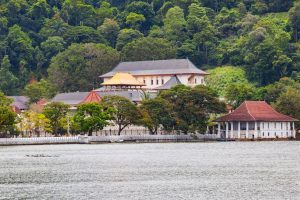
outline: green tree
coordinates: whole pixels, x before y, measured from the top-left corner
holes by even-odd
[[[50,61],[50,59],[58,53],[64,50],[66,45],[66,44],[63,38],[58,36],[50,36],[52,37],[47,37],[49,38],[45,41],[41,43],[41,48],[46,58]]]
[[[5,137],[7,137],[9,135],[13,135],[15,133],[16,115],[11,109],[10,107],[0,107],[0,136]]]
[[[166,59],[175,58],[175,48],[166,40],[161,38],[157,38],[148,37],[144,38],[141,38],[129,43],[123,48],[121,53],[123,61],[124,60],[130,61],[149,60],[153,60]]]
[[[187,24],[185,19],[184,16],[183,10],[180,7],[176,6],[174,7],[169,9],[163,21],[164,23],[164,28],[165,34],[167,39],[171,41],[175,44],[177,44],[183,42],[186,38],[186,28]]]
[[[68,28],[69,30],[69,25],[62,20],[59,14],[55,14],[51,19],[46,19],[44,25],[41,29],[39,33],[40,35],[41,36],[45,38],[56,36],[62,37],[67,30]]]
[[[143,37],[143,34],[137,30],[129,29],[122,29],[119,33],[118,35],[117,42],[116,46],[117,50],[122,50],[123,47],[127,44],[131,42],[136,39]]]
[[[103,105],[101,105],[97,103],[90,103],[86,104],[83,104],[79,106],[74,116],[74,122],[78,124],[81,131],[85,133],[88,133],[90,137],[94,131],[98,131],[103,129],[105,126],[109,124],[108,122],[111,118],[111,113],[110,109],[104,110],[102,106]]]
[[[57,102],[53,102],[49,104],[47,104],[44,108],[43,113],[46,117],[46,118],[50,120],[50,122],[49,123],[53,134],[54,132],[55,136],[58,136],[59,132],[59,130],[62,126],[62,124],[60,123],[63,118],[65,118],[69,109],[69,106],[65,104]]]
[[[300,99],[300,90],[299,90],[292,88],[288,88],[286,92],[282,93],[273,105],[277,111],[295,118],[296,119],[300,119],[300,103],[299,105]],[[296,128],[298,129],[300,128],[300,124],[298,121],[296,124]]]
[[[285,77],[286,78],[282,78],[278,81],[265,87],[266,89],[265,93],[264,94],[264,100],[265,100],[270,103],[275,103],[281,94],[286,93],[289,88],[291,88],[300,91],[300,83],[293,80],[289,78]]]
[[[205,77],[205,79],[207,86],[211,88],[217,92],[219,96],[224,97],[225,95],[226,89],[229,85],[237,83],[238,84],[249,84],[248,80],[247,80],[245,71],[241,68],[230,66],[224,66],[222,67],[218,67],[214,69],[208,70],[209,75]]]
[[[293,29],[294,36],[296,43],[299,39],[300,25],[300,2],[298,1],[299,2],[295,2],[294,7],[292,7],[289,11],[289,22]]]
[[[95,10],[93,6],[87,4],[82,0],[65,0],[63,4],[61,14],[62,12],[62,18],[69,24],[74,26],[81,25],[92,26],[96,27],[96,20],[94,16],[95,16]]]
[[[147,32],[153,23],[154,21],[154,17],[155,13],[152,6],[149,3],[141,1],[133,1],[133,2],[127,5],[126,7],[126,11],[129,13],[134,13],[139,14],[144,16],[145,20],[142,21],[144,22],[140,24],[141,32],[145,33],[146,32]]]
[[[145,21],[145,17],[141,14],[139,14],[131,12],[131,14],[130,12],[126,18],[126,23],[130,25],[131,27],[135,29],[139,29],[139,28],[141,24],[141,23]]]
[[[34,50],[32,46],[32,42],[30,38],[26,33],[22,31],[20,26],[16,25],[13,26],[9,28],[9,32],[7,37],[7,41],[9,49],[8,50],[9,56],[14,67],[15,66],[19,66],[21,61],[23,60],[27,62],[27,63],[31,63],[33,60],[33,54]],[[18,69],[13,69],[16,70]]]
[[[111,46],[115,48],[116,44],[116,42],[120,28],[118,22],[113,19],[110,19],[106,18],[103,23],[98,29],[100,32],[109,43],[110,45]]]
[[[0,91],[0,107],[6,107],[10,106],[13,101],[11,98],[6,97],[4,93]]]
[[[108,109],[113,108],[112,119],[114,122],[118,127],[118,135],[120,135],[123,130],[130,125],[137,124],[139,119],[139,113],[137,108],[136,105],[126,98],[118,96],[105,96],[102,100],[102,104],[105,109]]]
[[[102,35],[96,29],[86,26],[75,26],[68,28],[63,36],[64,40],[69,44],[76,43],[106,43]]]
[[[204,133],[207,127],[209,120],[211,114],[216,113],[225,113],[225,104],[219,101],[217,94],[212,90],[204,86],[197,86],[193,88],[188,87],[183,85],[178,85],[169,90],[161,92],[160,97],[168,101],[168,102],[172,107],[173,112],[175,113],[176,123],[175,129],[182,131],[184,134],[191,133]]]
[[[165,130],[171,130],[175,127],[176,123],[175,117],[173,116],[172,109],[171,105],[167,101],[163,99],[158,97],[158,98],[146,100],[142,101],[140,108],[142,116],[141,123],[143,125],[148,128],[152,135],[153,134],[157,134],[159,128],[163,128]]]
[[[10,61],[7,55],[3,58],[0,69],[0,91],[4,92],[5,94],[10,95],[14,92],[17,86],[18,82],[18,80],[16,76],[10,71],[11,67]]]
[[[16,115],[11,109],[10,106],[12,102],[12,99],[8,98],[1,92],[0,93],[0,137],[6,137],[15,133]]]
[[[235,109],[245,101],[248,100],[257,100],[255,99],[256,95],[256,88],[252,85],[248,83],[235,83],[228,85],[228,86],[225,91],[225,97],[228,103],[234,107]]]
[[[90,90],[94,88],[99,87],[100,83],[99,76],[107,72],[113,68],[119,61],[119,54],[116,50],[102,44],[86,43],[88,44],[73,44],[64,51],[56,55],[52,60],[49,68],[48,69],[49,76],[49,80],[60,92],[73,91],[85,91]]]
[[[47,81],[43,79],[38,82],[36,82],[26,85],[23,92],[25,96],[29,97],[31,103],[35,103],[43,98],[48,99],[49,99],[54,96],[55,92],[55,89],[53,85],[52,85]]]

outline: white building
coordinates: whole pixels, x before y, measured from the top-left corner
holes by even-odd
[[[162,86],[168,82],[172,77],[176,76],[182,85],[183,84],[189,86],[193,86],[201,84],[205,84],[204,77],[209,74],[199,69],[192,63],[187,59],[171,59],[169,60],[161,60],[145,61],[125,62],[121,62],[110,72],[100,76],[105,82],[112,78],[116,73],[120,72],[129,73],[135,77],[138,81],[145,84],[144,89],[154,89],[158,87]]]
[[[269,105],[263,101],[246,101],[237,108],[237,109],[230,113],[215,120],[218,124],[218,137],[225,139],[257,139],[286,138],[295,138],[296,131],[294,122],[298,120],[288,116],[281,114],[276,111]]]

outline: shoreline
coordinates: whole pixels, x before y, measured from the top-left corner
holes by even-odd
[[[251,139],[224,139],[216,138],[212,136],[202,135],[202,138],[195,137],[190,135],[137,135],[135,136],[122,135],[118,136],[84,136],[62,137],[54,137],[20,138],[0,138],[0,146],[6,146],[29,145],[42,145],[77,144],[125,144],[159,143],[204,143],[227,142],[262,142],[269,141],[267,142],[288,141],[300,141],[299,138],[283,138]]]

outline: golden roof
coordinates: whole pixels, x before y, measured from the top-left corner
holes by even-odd
[[[106,81],[100,85],[107,86],[144,86],[146,85],[142,83],[137,80],[132,75],[128,73],[119,72],[115,74],[110,80]]]

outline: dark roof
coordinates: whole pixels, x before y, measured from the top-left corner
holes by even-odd
[[[196,67],[189,59],[171,59],[167,60],[159,60],[145,61],[123,62],[119,63],[111,72],[104,74],[99,77],[103,78],[108,77],[112,77],[115,73],[120,72],[125,72],[129,73],[133,75],[163,75],[190,74],[200,74],[205,75],[209,74],[205,72]]]
[[[126,90],[106,91],[102,89],[104,88],[100,88],[96,90],[95,90],[100,97],[111,96],[115,95],[124,97],[128,99],[133,102],[139,102],[143,100],[144,98],[144,93],[142,91],[138,90],[134,90],[130,91]],[[157,95],[154,93],[149,93],[150,97],[151,98],[153,98]]]
[[[74,92],[72,93],[61,93],[56,95],[52,100],[52,102],[59,102],[67,104],[73,106],[78,104],[84,100],[86,96],[90,93],[88,92]]]
[[[215,120],[217,122],[241,121],[262,121],[277,122],[281,122],[298,121],[298,120],[288,116],[282,114],[276,111],[268,104],[264,101],[245,101],[244,103],[240,105],[237,109],[230,113]]]
[[[25,96],[10,96],[8,97],[13,99],[13,104],[12,102],[11,106],[14,106],[21,110],[27,110],[28,108],[29,98]]]
[[[124,97],[128,99],[133,102],[138,102],[142,101],[144,97],[144,93],[141,91],[135,90],[131,91],[123,90],[110,91],[106,91],[105,88],[100,88],[91,92],[81,92],[65,93],[61,93],[56,95],[52,100],[52,102],[60,102],[73,106],[79,105],[87,99],[91,93],[95,93],[101,98],[105,96],[110,96],[115,95]],[[150,98],[154,98],[156,95],[156,93],[149,93],[150,97]]]
[[[173,76],[163,85],[156,88],[154,89],[159,90],[166,90],[170,89],[175,86],[183,83],[181,83],[181,82],[176,75],[174,76]]]

